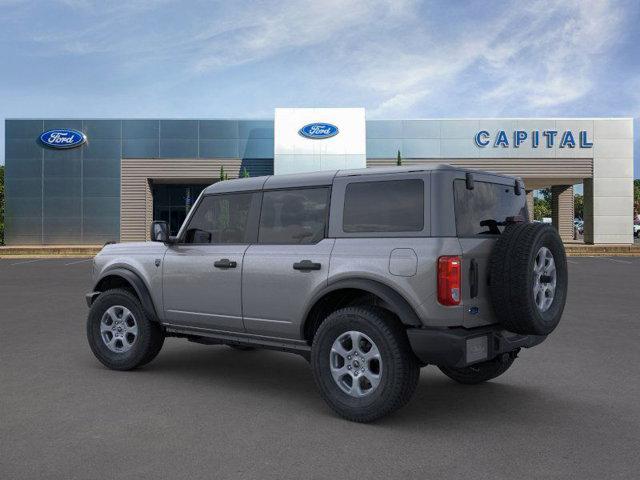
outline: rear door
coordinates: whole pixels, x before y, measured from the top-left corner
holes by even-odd
[[[326,238],[330,187],[309,187],[265,191],[263,195],[258,238],[258,243],[250,246],[245,253],[242,282],[244,323],[249,334],[297,339],[300,334],[300,323],[309,298],[327,283],[330,256],[335,240]]]
[[[520,195],[516,195],[514,184],[505,184],[497,183],[494,177],[475,175],[476,179],[473,183],[473,189],[469,189],[464,179],[454,179],[454,193],[456,228],[462,251],[462,303],[464,307],[464,316],[463,323],[467,328],[496,322],[490,300],[488,279],[489,262],[493,248],[500,234],[505,228],[503,224],[508,217],[520,216],[526,221],[528,217],[526,206],[526,197],[523,189]]]

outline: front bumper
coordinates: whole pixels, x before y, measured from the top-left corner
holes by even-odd
[[[97,292],[95,291],[85,294],[85,299],[88,307],[91,308],[92,305],[95,300],[95,298],[103,292]]]
[[[461,368],[472,364],[491,360],[499,355],[511,352],[520,348],[529,348],[539,344],[546,339],[546,336],[516,334],[505,330],[498,325],[491,325],[469,329],[463,328],[409,328],[407,332],[412,349],[415,354],[423,363],[454,368]]]

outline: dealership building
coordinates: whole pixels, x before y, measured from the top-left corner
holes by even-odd
[[[11,245],[102,244],[108,241],[145,241],[152,220],[167,220],[175,233],[203,187],[220,179],[221,168],[229,178],[351,168],[395,166],[398,151],[405,166],[441,163],[514,175],[524,180],[532,214],[534,189],[552,188],[552,220],[565,242],[574,240],[573,185],[582,184],[584,195],[584,242],[594,244],[633,244],[633,121],[629,118],[519,118],[367,120],[363,108],[277,108],[273,119],[262,120],[132,119],[8,119],[5,124],[6,244]]]

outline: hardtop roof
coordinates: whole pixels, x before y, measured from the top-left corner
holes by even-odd
[[[423,165],[365,168],[357,169],[331,170],[303,173],[274,175],[268,176],[236,179],[218,182],[207,187],[204,192],[206,194],[271,189],[322,186],[331,185],[335,177],[360,176],[428,171],[457,171],[465,173],[489,174],[498,177],[511,179],[516,177],[478,170],[473,170],[446,164],[423,164]]]

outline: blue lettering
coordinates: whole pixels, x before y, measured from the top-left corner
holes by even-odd
[[[506,131],[500,130],[496,138],[494,145],[494,147],[498,147],[500,145],[503,147],[508,147],[509,145],[507,136],[505,132]]]
[[[532,131],[532,148],[538,148],[539,144],[539,131]]]
[[[514,132],[514,146],[515,148],[519,148],[520,144],[527,138],[527,131],[517,130],[515,131]]]
[[[558,132],[554,130],[547,130],[543,131],[543,136],[546,136],[547,148],[549,148],[553,147],[554,142],[554,138],[557,134]]]
[[[478,147],[484,147],[488,145],[490,143],[488,139],[490,133],[485,130],[483,130],[478,132],[475,136],[475,142]]]
[[[580,135],[579,137],[580,143],[580,147],[583,148],[592,148],[593,146],[593,142],[589,142],[588,139],[588,132],[586,131],[580,131]]]
[[[575,148],[576,143],[573,135],[571,131],[565,131],[563,135],[559,146],[562,148],[566,147]]]

